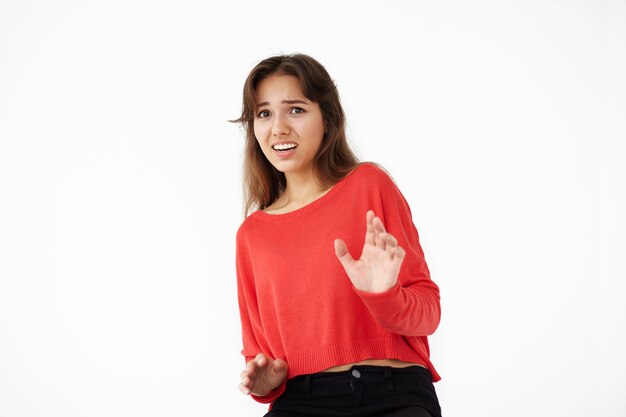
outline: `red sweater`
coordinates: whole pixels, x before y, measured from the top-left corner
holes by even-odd
[[[272,214],[256,211],[246,218],[237,232],[236,264],[239,302],[243,337],[243,354],[247,362],[262,352],[274,358],[284,359],[288,364],[288,378],[321,371],[333,366],[358,362],[370,358],[379,359],[392,358],[425,365],[437,382],[440,378],[429,359],[428,335],[434,332],[440,321],[440,300],[438,287],[431,279],[408,204],[391,178],[374,164],[363,163],[320,198],[301,208],[285,214]],[[382,219],[387,231],[393,235],[406,253],[396,286],[383,293],[369,293],[358,290],[354,287],[334,253],[334,238],[343,238],[353,258],[359,259],[363,247],[366,229],[366,212],[371,209]],[[286,389],[284,384],[265,397],[252,396],[259,402],[272,403]]]

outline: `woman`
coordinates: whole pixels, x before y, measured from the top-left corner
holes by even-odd
[[[308,55],[279,55],[263,60],[251,71],[244,85],[242,116],[236,120],[246,128],[244,171],[246,214],[251,213],[237,231],[237,269],[238,291],[246,366],[241,375],[240,390],[262,403],[271,404],[267,416],[441,416],[433,382],[440,379],[429,358],[428,336],[434,332],[440,321],[439,289],[431,278],[406,201],[388,174],[374,163],[359,163],[346,142],[344,114],[334,82],[322,65]]]

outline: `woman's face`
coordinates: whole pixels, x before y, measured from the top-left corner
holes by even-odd
[[[254,122],[254,130],[255,136],[265,156],[275,168],[288,176],[292,174],[311,174],[313,166],[313,161],[320,147],[325,131],[325,125],[319,105],[305,97],[300,88],[299,80],[295,76],[274,74],[267,77],[258,84],[256,91],[257,99]]]

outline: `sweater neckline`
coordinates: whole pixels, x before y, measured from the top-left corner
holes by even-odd
[[[349,179],[355,172],[359,170],[364,163],[359,163],[353,170],[328,190],[325,194],[300,208],[284,213],[274,214],[268,213],[262,210],[257,210],[252,213],[251,216],[267,221],[276,223],[292,219],[299,216],[307,213],[323,204],[333,196]]]

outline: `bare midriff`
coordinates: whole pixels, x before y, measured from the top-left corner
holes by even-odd
[[[385,366],[388,366],[396,368],[403,368],[411,366],[420,366],[425,368],[425,366],[421,364],[414,363],[401,361],[396,359],[369,359],[351,364],[336,366],[326,369],[321,372],[339,372],[349,370],[352,366],[357,365]]]

